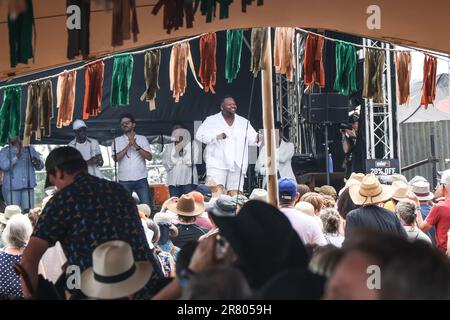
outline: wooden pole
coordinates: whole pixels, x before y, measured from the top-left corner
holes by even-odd
[[[262,87],[263,119],[264,134],[265,154],[266,176],[267,180],[268,202],[275,206],[278,206],[278,181],[277,177],[278,165],[275,154],[276,152],[276,140],[274,126],[273,86],[272,79],[272,57],[271,34],[271,28],[268,26],[264,53],[263,68],[261,73]]]

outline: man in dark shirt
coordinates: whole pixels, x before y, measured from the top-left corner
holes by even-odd
[[[71,147],[63,147],[53,150],[49,155],[45,164],[47,172],[47,184],[52,184],[59,190],[46,204],[28,245],[24,252],[21,264],[30,276],[32,285],[36,290],[38,265],[41,258],[47,249],[59,241],[63,248],[68,261],[68,265],[78,266],[81,272],[92,266],[92,254],[95,248],[106,241],[119,240],[126,241],[132,248],[135,261],[151,261],[155,272],[160,272],[160,268],[147,243],[143,227],[133,200],[127,191],[119,184],[92,176],[87,173],[87,165],[79,151]],[[22,288],[27,289],[22,282]]]
[[[391,186],[382,185],[372,173],[365,176],[360,184],[350,186],[349,192],[352,200],[356,205],[361,205],[361,207],[348,213],[346,220],[346,240],[355,229],[367,229],[382,232],[386,232],[397,233],[403,236],[408,237],[397,215],[379,205],[390,199],[394,192]]]
[[[176,226],[178,230],[178,236],[172,239],[174,245],[181,248],[188,242],[193,241],[197,241],[200,237],[208,232],[208,229],[201,227],[195,223],[196,217],[204,213],[205,209],[203,204],[195,201],[191,194],[187,194],[180,197],[181,198],[176,198],[170,201],[167,206],[168,210],[178,215],[179,222]]]

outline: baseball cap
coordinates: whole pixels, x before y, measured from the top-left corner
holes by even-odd
[[[292,200],[296,197],[297,191],[297,184],[293,179],[285,178],[281,178],[279,181],[278,185],[279,189],[279,199],[286,200]]]
[[[198,185],[195,190],[196,191],[201,193],[202,194],[204,198],[210,199],[212,196],[212,192],[210,188],[208,186],[204,185]]]
[[[87,127],[84,121],[82,120],[78,119],[74,121],[73,126],[73,130],[75,131],[79,129],[84,127],[87,128]]]

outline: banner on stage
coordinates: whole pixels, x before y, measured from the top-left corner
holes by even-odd
[[[397,159],[366,159],[366,165],[367,173],[373,173],[374,175],[381,176],[387,176],[400,173],[400,167],[399,160]]]

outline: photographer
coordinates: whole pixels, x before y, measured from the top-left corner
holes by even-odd
[[[352,164],[353,156],[353,152],[355,147],[359,129],[359,116],[355,113],[350,120],[350,124],[341,124],[340,127],[342,135],[342,144],[343,150],[345,154],[344,160],[342,166],[345,170],[345,178],[348,179],[352,172],[353,162]]]

